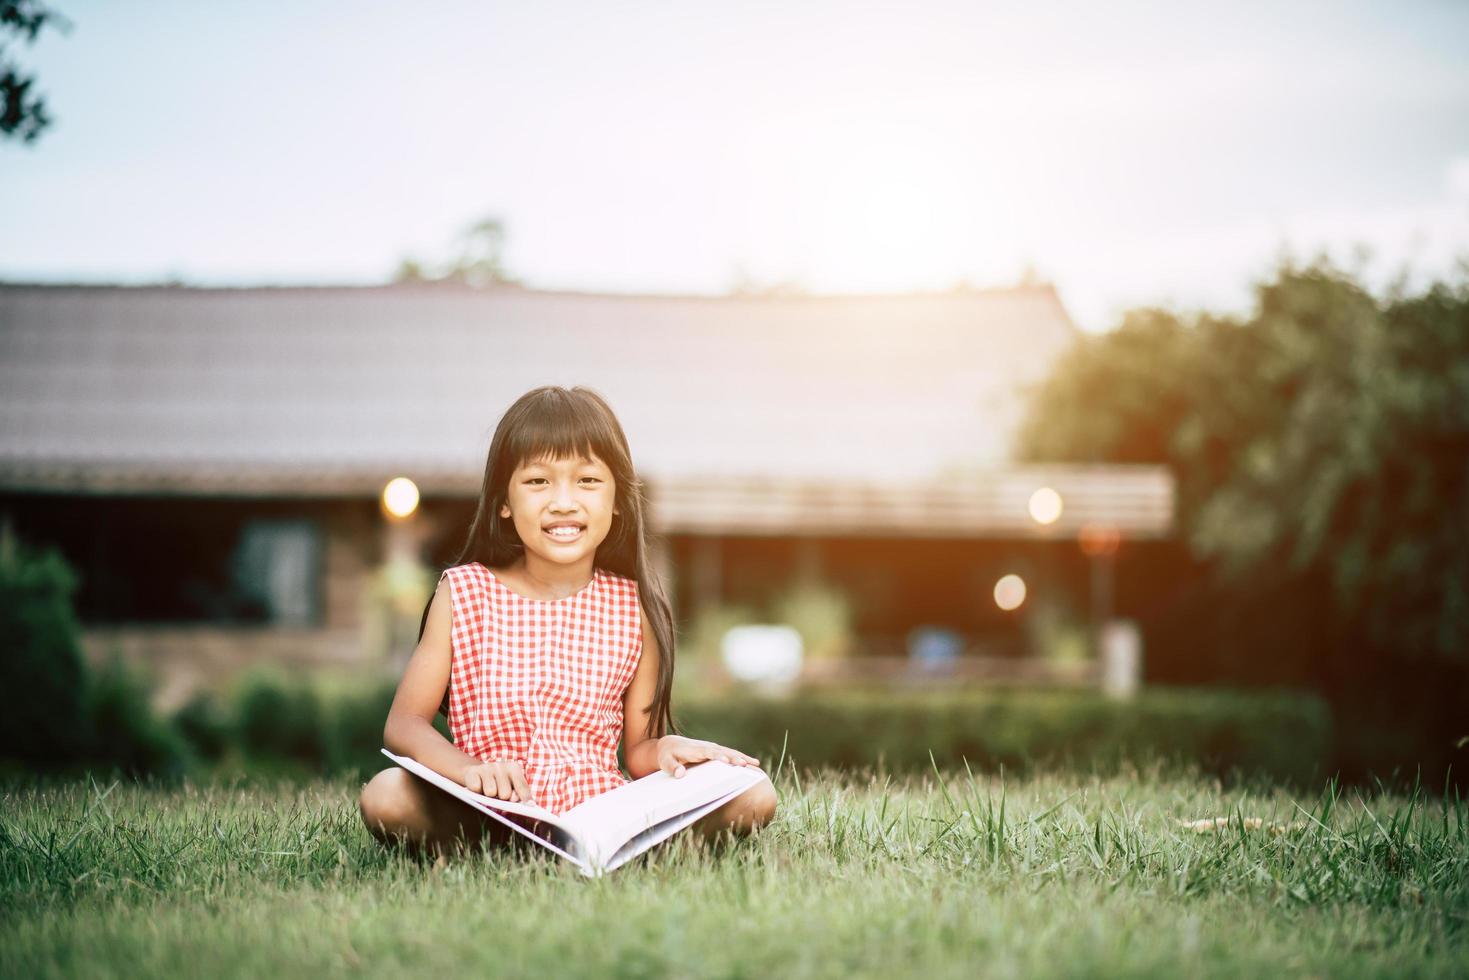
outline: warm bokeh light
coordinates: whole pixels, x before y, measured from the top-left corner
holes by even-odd
[[[1082,527],[1079,532],[1078,541],[1081,551],[1091,557],[1103,556],[1115,554],[1120,546],[1121,534],[1117,528],[1105,525],[1089,524]]]
[[[1049,525],[1055,522],[1061,516],[1063,509],[1063,502],[1059,492],[1049,487],[1043,487],[1036,490],[1031,496],[1029,502],[1029,513],[1033,520],[1042,525]]]
[[[405,477],[397,477],[387,483],[382,493],[382,504],[387,513],[397,518],[405,518],[414,513],[418,506],[420,498],[419,490],[413,481]]]
[[[1020,607],[1025,600],[1027,592],[1026,584],[1020,576],[1015,574],[1007,574],[998,580],[994,589],[994,599],[999,608],[1006,611],[1012,611]]]

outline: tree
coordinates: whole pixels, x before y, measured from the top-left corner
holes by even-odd
[[[506,283],[511,278],[505,273],[502,256],[506,238],[505,224],[497,217],[487,217],[472,224],[460,237],[458,258],[447,273],[447,277],[461,281],[472,286],[482,286]]]
[[[1238,584],[1269,562],[1303,574],[1318,568],[1331,582],[1340,626],[1377,647],[1413,658],[1469,658],[1469,507],[1469,284],[1435,284],[1426,295],[1379,302],[1330,269],[1289,274],[1261,290],[1260,310],[1248,328],[1254,335],[1253,371],[1237,378],[1259,404],[1229,473],[1211,489],[1193,523],[1190,537],[1201,555],[1219,559],[1227,581]]]
[[[458,238],[456,257],[441,265],[437,273],[430,272],[427,265],[411,257],[404,257],[394,275],[394,281],[402,283],[453,282],[478,288],[501,285],[514,285],[519,282],[505,271],[503,253],[507,234],[504,222],[497,217],[488,216],[470,225]]]
[[[4,98],[0,110],[0,136],[32,144],[51,123],[44,98],[31,92],[36,79],[6,57],[6,42],[0,39],[0,96]],[[33,43],[47,22],[62,30],[69,28],[69,22],[58,13],[33,0],[0,0],[0,38],[9,33],[22,38],[28,45]]]
[[[1035,392],[1018,440],[1021,457],[1035,461],[1153,462],[1171,465],[1177,481],[1179,534],[1206,573],[1209,587],[1192,612],[1190,642],[1224,651],[1219,660],[1253,661],[1259,678],[1295,657],[1321,686],[1340,700],[1391,702],[1445,720],[1469,690],[1469,275],[1410,297],[1399,292],[1378,299],[1323,258],[1304,269],[1282,264],[1271,281],[1258,284],[1256,311],[1242,319],[1141,310],[1130,313],[1112,333],[1084,339]]]

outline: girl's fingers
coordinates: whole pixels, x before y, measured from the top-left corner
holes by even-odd
[[[758,764],[758,759],[731,748],[710,743],[711,751],[717,753],[707,757],[712,758],[717,758],[730,764],[735,765]]]

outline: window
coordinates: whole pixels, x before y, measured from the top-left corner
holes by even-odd
[[[301,519],[256,519],[244,523],[232,560],[232,574],[235,591],[263,610],[265,621],[274,625],[309,626],[319,622],[319,587],[323,550],[320,528],[314,521]]]

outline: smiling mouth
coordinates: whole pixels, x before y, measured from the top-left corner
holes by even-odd
[[[575,541],[585,533],[585,526],[572,526],[568,525],[552,529],[543,529],[543,533],[552,539],[561,542]]]

